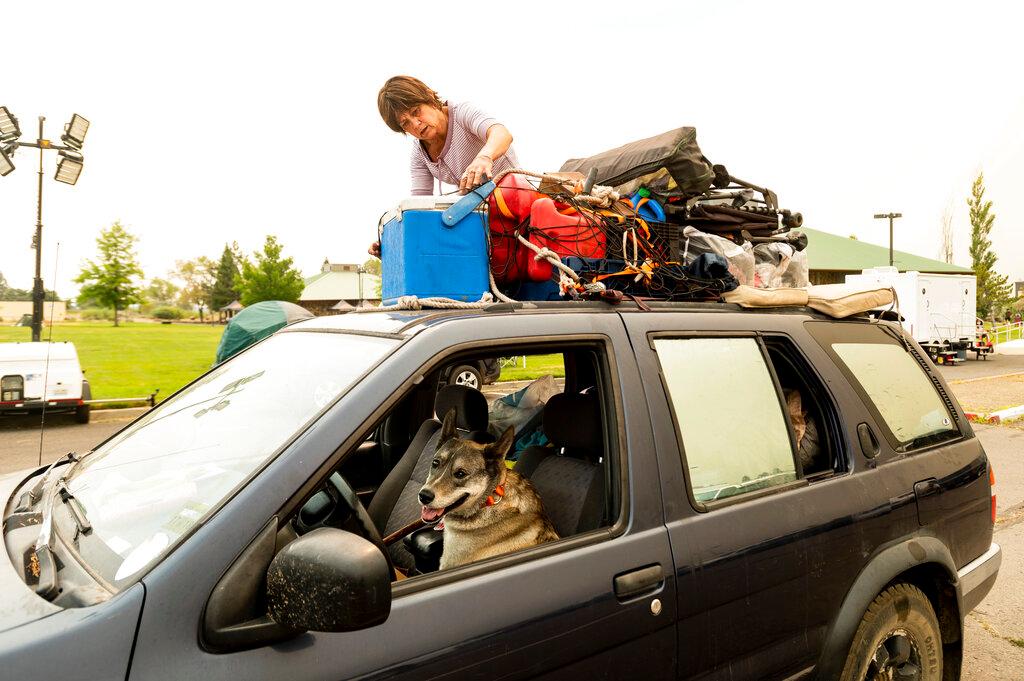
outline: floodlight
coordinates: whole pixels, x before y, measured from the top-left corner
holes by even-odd
[[[55,179],[60,182],[66,183],[72,185],[76,184],[83,168],[83,156],[75,152],[65,151],[59,151],[60,159],[58,163]]]
[[[0,148],[0,176],[5,176],[14,170],[15,166],[6,152],[3,148]]]
[[[0,106],[0,139],[6,140],[20,138],[21,132],[18,123],[17,118],[10,113],[6,106]]]
[[[65,132],[61,139],[67,144],[75,149],[81,149],[86,134],[90,124],[88,120],[77,114],[73,114],[71,121],[65,127]]]

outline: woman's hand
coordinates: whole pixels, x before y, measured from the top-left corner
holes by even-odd
[[[493,161],[490,156],[483,154],[479,154],[470,164],[460,179],[459,188],[460,193],[466,193],[471,189],[482,184],[493,176],[492,170],[493,166]]]
[[[369,255],[379,258],[381,257],[381,247],[379,241],[374,241],[370,246],[367,251]]]

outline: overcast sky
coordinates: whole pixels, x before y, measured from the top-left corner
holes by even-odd
[[[38,116],[45,115],[47,136],[56,141],[74,111],[90,119],[84,174],[74,188],[52,181],[57,154],[48,151],[45,162],[43,280],[68,297],[83,259],[94,256],[97,231],[118,220],[139,237],[138,253],[147,278],[165,276],[176,260],[218,255],[232,239],[251,252],[275,233],[305,276],[317,272],[322,262],[362,262],[380,216],[408,193],[409,140],[387,129],[376,110],[376,93],[389,75],[414,74],[454,101],[471,100],[508,125],[523,167],[556,170],[565,159],[598,152],[683,125],[695,125],[703,152],[734,175],[775,189],[783,206],[802,212],[809,227],[886,245],[889,227],[873,213],[898,211],[895,248],[938,258],[942,211],[953,206],[956,263],[969,266],[966,200],[973,178],[982,170],[997,217],[992,237],[1001,273],[1024,280],[1024,100],[1020,3],[908,2],[808,2],[542,3],[140,2],[4,2],[4,36],[0,43],[0,102],[19,117],[25,142],[35,138]],[[22,148],[14,158],[17,170],[0,180],[0,270],[12,286],[31,288],[38,152]]]

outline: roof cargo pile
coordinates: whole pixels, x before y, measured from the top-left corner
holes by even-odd
[[[423,197],[407,200],[380,221],[384,305],[412,296],[468,302],[489,299],[513,300],[620,299],[624,296],[670,300],[717,300],[740,285],[757,288],[803,287],[808,286],[807,237],[799,231],[802,215],[780,207],[775,192],[732,176],[723,165],[712,165],[697,146],[695,128],[683,127],[586,158],[567,160],[556,173],[535,173],[518,169],[503,173],[464,196]]]

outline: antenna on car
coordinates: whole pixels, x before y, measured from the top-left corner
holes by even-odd
[[[48,376],[48,370],[50,355],[52,345],[53,319],[56,295],[55,290],[51,299],[51,313],[49,325],[49,333],[47,341],[46,357],[44,365],[44,370],[42,394],[43,403],[42,407],[40,429],[39,448],[38,461],[37,466],[41,466],[45,423],[45,415],[48,402],[47,394]],[[52,280],[55,283],[57,279],[57,269],[59,258],[59,254],[60,242],[57,242],[55,252],[54,276]],[[45,286],[44,288],[44,299],[45,297]]]

